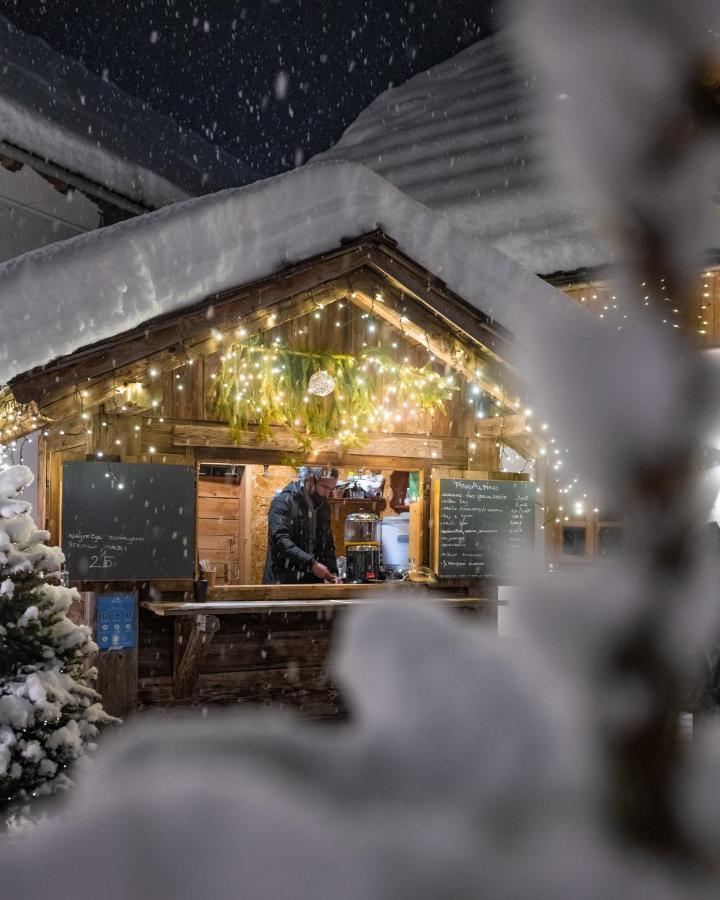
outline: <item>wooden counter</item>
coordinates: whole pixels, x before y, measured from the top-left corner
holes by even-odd
[[[467,580],[460,582],[412,582],[399,580],[365,584],[290,584],[268,585],[220,585],[208,589],[208,601],[234,600],[265,601],[330,599],[343,600],[365,598],[377,598],[381,596],[400,596],[404,594],[423,595],[432,595],[440,593],[450,596],[468,596],[473,593],[477,593],[477,587]]]
[[[388,600],[421,598],[458,606],[483,606],[490,610],[496,609],[497,601],[490,598],[471,596],[471,588],[468,584],[424,583],[392,581],[373,584],[252,585],[225,585],[209,588],[207,602],[177,601],[143,601],[140,606],[159,616],[224,615],[237,615],[251,613],[315,612],[362,604],[381,603]]]
[[[187,602],[193,596],[187,591],[165,591],[159,599],[141,598],[137,650],[125,654],[124,669],[111,653],[103,654],[105,666],[115,662],[106,679],[124,678],[128,686],[121,692],[123,707],[111,710],[124,717],[137,708],[242,704],[289,707],[310,718],[336,718],[348,715],[342,694],[327,673],[327,659],[332,646],[334,629],[353,607],[393,600],[412,602],[415,597],[436,601],[493,628],[497,628],[497,602],[480,596],[477,582],[428,584],[391,582],[375,585],[224,585],[211,588],[206,603]]]
[[[243,599],[260,600],[283,599],[312,599],[318,596],[341,598],[360,596],[371,596],[381,591],[397,594],[427,590],[466,595],[480,593],[476,585],[471,585],[468,579],[459,579],[440,583],[418,583],[402,581],[388,581],[371,584],[310,584],[286,585],[220,584],[208,587],[208,600]],[[82,591],[91,591],[103,589],[134,590],[141,586],[149,586],[154,594],[176,596],[192,594],[194,584],[192,579],[151,580],[141,582],[134,581],[108,582],[74,581],[71,585]],[[490,597],[492,590],[481,592]]]
[[[378,596],[374,598],[367,598],[287,600],[229,600],[201,602],[143,601],[140,606],[160,616],[178,616],[199,614],[208,615],[235,615],[251,613],[263,613],[303,611],[319,611],[363,605],[379,605],[391,598]],[[431,596],[424,595],[422,599],[444,604],[459,606],[488,606],[494,608],[498,602],[483,598]]]
[[[467,585],[455,586],[397,581],[374,584],[256,585],[226,585],[210,588],[207,602],[142,601],[141,606],[159,616],[208,615],[236,615],[250,613],[261,613],[332,610],[339,607],[380,603],[390,600],[409,600],[420,598],[446,604],[484,606],[494,610],[497,604],[494,599],[469,596],[470,589]]]
[[[389,600],[411,602],[418,597],[480,615],[490,627],[497,627],[497,603],[490,599],[469,596],[469,585],[453,586],[394,582],[376,585],[231,585],[212,588],[208,602],[200,603],[181,600],[141,601],[141,636],[139,699],[142,705],[223,702],[286,703],[316,718],[344,715],[344,705],[336,688],[330,682],[325,667],[335,621],[345,610],[362,605],[381,605]]]

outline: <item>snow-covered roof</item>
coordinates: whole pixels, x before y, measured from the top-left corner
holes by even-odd
[[[336,145],[313,160],[347,159],[370,167],[414,199],[453,218],[533,272],[543,274],[605,264],[613,260],[612,246],[604,236],[591,228],[587,218],[549,172],[550,152],[536,123],[537,94],[533,79],[519,72],[511,56],[508,38],[502,33],[480,41],[446,61],[381,94],[347,129]]]
[[[28,253],[0,266],[0,307],[4,312],[0,341],[0,383],[84,346],[127,331],[159,315],[186,307],[215,293],[270,276],[291,264],[337,247],[342,239],[357,237],[379,228],[395,240],[400,250],[447,283],[451,290],[513,332],[531,306],[545,312],[573,307],[566,297],[444,216],[421,205],[363,166],[340,161],[308,166],[241,188],[193,199]]]
[[[64,56],[39,39],[24,33],[0,16],[0,139],[55,165],[146,206],[159,207],[181,199],[247,183],[258,177],[238,160],[130,96],[111,83],[96,76],[79,63]]]

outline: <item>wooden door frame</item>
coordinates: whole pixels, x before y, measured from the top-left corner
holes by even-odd
[[[239,571],[238,584],[249,584],[250,563],[251,555],[251,530],[252,518],[251,495],[252,465],[244,463],[241,459],[233,458],[229,456],[220,458],[213,457],[204,458],[196,452],[196,500],[199,495],[199,489],[200,469],[201,465],[230,465],[242,470],[240,480],[238,496],[239,504],[238,529],[238,567]],[[195,552],[196,568],[199,557],[198,541],[199,537],[199,520],[198,511],[199,505],[196,501],[196,541]]]

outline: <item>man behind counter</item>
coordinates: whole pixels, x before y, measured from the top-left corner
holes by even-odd
[[[262,584],[337,583],[337,564],[330,520],[330,508],[326,500],[337,484],[338,469],[318,467],[301,467],[298,471],[298,480],[287,485],[271,502],[268,518],[268,549]]]

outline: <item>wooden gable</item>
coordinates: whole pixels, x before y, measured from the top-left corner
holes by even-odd
[[[295,264],[274,276],[209,297],[190,307],[158,318],[14,378],[10,384],[14,402],[21,407],[36,403],[35,421],[70,422],[72,432],[78,429],[99,410],[102,418],[122,413],[183,422],[182,441],[190,441],[187,428],[207,423],[207,377],[224,344],[236,337],[239,327],[249,336],[297,321],[337,302],[352,303],[397,332],[405,342],[428,353],[465,378],[472,377],[495,402],[498,410],[511,423],[505,433],[508,443],[528,456],[536,449],[515,416],[519,402],[520,378],[507,361],[511,335],[497,323],[459,298],[441,281],[399,251],[393,241],[381,232],[374,232],[327,253]],[[179,391],[173,391],[171,382],[193,365],[197,367]]]

